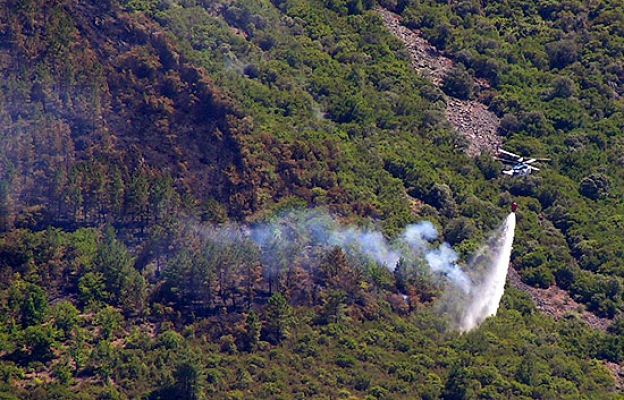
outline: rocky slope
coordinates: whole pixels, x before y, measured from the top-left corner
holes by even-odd
[[[469,154],[475,156],[484,151],[493,153],[501,142],[497,132],[500,120],[493,112],[489,111],[487,106],[478,100],[464,100],[448,96],[447,100],[446,117],[453,127],[468,140],[469,146],[467,150]],[[381,8],[377,10],[387,29],[403,42],[410,56],[413,67],[425,78],[429,79],[435,86],[441,87],[445,77],[454,66],[454,62],[420,35],[419,30],[413,30],[401,25],[400,16],[386,9]],[[481,89],[487,89],[489,86],[487,82],[482,80],[474,80]]]

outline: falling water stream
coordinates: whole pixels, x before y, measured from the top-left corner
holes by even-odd
[[[514,237],[516,218],[515,213],[511,213],[507,217],[502,227],[498,229],[488,243],[474,259],[472,267],[486,267],[482,280],[473,286],[468,300],[459,321],[459,330],[463,332],[469,331],[477,326],[488,317],[496,314],[503,294],[511,253]]]

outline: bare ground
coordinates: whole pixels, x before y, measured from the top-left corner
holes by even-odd
[[[551,316],[557,320],[563,318],[567,315],[576,315],[594,329],[606,331],[611,322],[609,319],[599,317],[585,309],[585,306],[572,299],[566,291],[554,285],[546,289],[534,288],[521,281],[519,274],[514,268],[510,267],[508,273],[508,281],[512,286],[529,294],[540,311]]]
[[[467,151],[473,157],[484,151],[493,153],[500,142],[500,137],[496,134],[500,122],[498,117],[488,109],[486,105],[476,100],[464,100],[448,97],[447,102],[446,115],[449,122],[469,143]],[[423,38],[420,31],[407,28],[400,23],[400,16],[386,9],[377,9],[387,29],[403,42],[410,56],[411,62],[415,70],[438,87],[442,85],[444,78],[455,65],[454,61],[449,58]],[[490,88],[488,82],[481,80],[475,80],[475,84],[482,89]]]

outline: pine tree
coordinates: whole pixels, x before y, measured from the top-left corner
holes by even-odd
[[[142,232],[143,234],[143,229],[147,221],[147,217],[149,198],[149,182],[145,172],[140,171],[133,177],[128,194],[128,204],[134,216],[135,221],[138,221],[141,225]]]
[[[9,307],[13,310],[13,314],[19,321],[24,328],[30,326],[42,323],[48,311],[48,300],[46,294],[43,289],[36,285],[22,281],[18,281],[12,285],[8,300]]]
[[[114,229],[110,226],[105,230],[103,242],[99,248],[94,261],[97,270],[102,273],[105,281],[107,291],[112,295],[112,299],[116,305],[123,307],[127,311],[141,311],[144,305],[145,295],[145,283],[143,278],[134,268],[134,261],[125,245],[116,239]]]
[[[257,313],[252,311],[246,316],[241,339],[241,349],[252,352],[255,351],[260,338],[261,330],[262,326],[261,321]]]
[[[266,312],[266,336],[269,341],[275,344],[279,343],[290,336],[290,330],[293,324],[292,310],[286,299],[283,295],[277,293],[272,295],[268,302],[268,306]]]
[[[122,176],[120,171],[118,168],[114,168],[113,177],[111,182],[110,195],[110,209],[113,214],[119,218],[123,209],[124,201],[124,184]]]
[[[194,358],[188,357],[184,361],[179,364],[175,372],[175,386],[174,384],[175,398],[181,400],[200,400],[205,398],[203,390],[205,379],[205,372],[200,362]]]
[[[323,305],[319,316],[323,323],[338,323],[344,318],[346,309],[346,296],[344,292],[340,291],[333,290],[328,293],[324,300]]]
[[[243,277],[244,293],[246,300],[247,306],[249,307],[255,302],[256,291],[260,289],[262,282],[262,265],[256,262],[252,262],[247,264],[247,271],[245,272]]]
[[[395,279],[395,286],[397,290],[401,293],[406,293],[407,289],[407,274],[406,268],[407,266],[405,261],[402,257],[397,264],[393,272]]]

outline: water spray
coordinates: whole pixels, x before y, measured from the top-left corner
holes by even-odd
[[[479,325],[487,318],[496,314],[503,294],[513,244],[515,229],[517,203],[512,203],[512,212],[508,215],[503,224],[493,235],[487,243],[475,256],[470,264],[471,270],[476,271],[483,270],[482,278],[474,280],[467,300],[459,311],[458,329],[462,332],[470,331]]]

